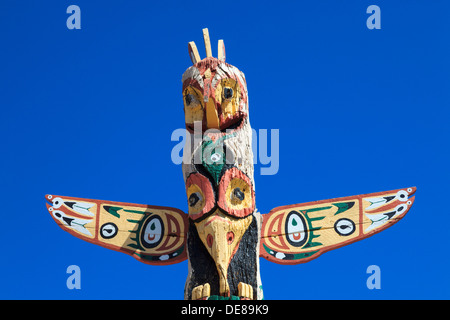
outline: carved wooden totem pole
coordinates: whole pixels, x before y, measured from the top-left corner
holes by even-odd
[[[256,210],[252,146],[246,81],[243,73],[235,67],[225,62],[225,48],[222,39],[218,44],[218,58],[212,57],[208,30],[204,28],[203,33],[207,57],[201,60],[194,41],[188,44],[189,54],[193,64],[182,76],[185,120],[187,135],[183,158],[183,175],[186,187],[188,215],[175,208],[46,195],[48,210],[61,228],[79,238],[104,247],[126,253],[143,262],[152,265],[166,265],[188,260],[188,275],[185,287],[185,299],[262,299],[263,295],[259,269],[259,257],[281,264],[297,264],[307,262],[330,250],[364,239],[393,225],[405,215],[413,203],[415,187],[376,193],[278,207],[265,214],[261,214]]]

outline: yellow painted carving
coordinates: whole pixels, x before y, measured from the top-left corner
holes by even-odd
[[[130,237],[130,232],[137,232],[139,225],[137,222],[144,218],[144,213],[148,213],[152,217],[158,216],[165,227],[164,234],[156,234],[157,237],[166,237],[167,235],[176,233],[177,231],[174,224],[168,220],[169,217],[176,220],[178,225],[181,226],[180,235],[184,234],[185,230],[183,230],[185,225],[181,215],[170,215],[168,209],[143,208],[131,206],[119,206],[115,216],[110,214],[103,205],[98,216],[99,222],[98,221],[99,228],[97,231],[99,234],[98,239],[102,244],[116,247],[129,248],[129,244],[134,245],[141,240],[135,237]],[[159,245],[154,248],[147,248],[141,247],[141,249],[136,250],[136,253],[146,253],[155,254],[163,252],[160,249],[162,245],[167,246],[171,246],[176,243],[177,248],[183,241],[183,237],[168,237],[168,242],[162,241]],[[114,223],[119,231],[116,236],[109,239],[102,237],[100,227],[105,224],[110,222]],[[127,232],[123,232],[123,230],[127,230]]]
[[[218,114],[213,100],[212,99],[208,99],[206,103],[206,111],[207,127],[208,129],[212,129],[212,128],[216,129],[220,129]]]
[[[188,187],[187,191],[188,199],[189,199],[192,194],[197,193],[197,195],[199,199],[200,200],[196,202],[194,206],[189,205],[189,214],[197,214],[201,212],[205,204],[205,198],[203,193],[199,186],[195,185],[197,184],[193,184]]]
[[[210,295],[210,286],[207,282],[206,284],[195,287],[192,291],[192,300],[199,300],[208,298]]]
[[[240,93],[240,88],[238,83],[234,79],[226,78],[221,80],[216,89],[215,94],[216,101],[220,102],[222,109],[222,113],[225,118],[232,117],[237,112],[239,107]],[[225,92],[226,88],[232,90],[232,97],[226,97]]]
[[[238,295],[241,299],[246,300],[253,300],[253,289],[251,285],[240,282],[238,285]]]
[[[280,250],[283,246],[281,238],[286,237],[285,228],[288,213],[294,210],[298,212],[304,210],[327,207],[330,208],[324,210],[309,212],[308,217],[312,220],[311,223],[315,236],[314,241],[321,243],[321,246],[310,248],[301,248],[293,246],[286,241],[283,244],[288,247],[282,249],[284,253],[295,253],[312,251],[321,248],[329,247],[353,240],[361,236],[360,231],[360,224],[365,222],[367,218],[360,217],[359,206],[359,201],[355,199],[355,203],[353,207],[342,213],[335,215],[338,209],[330,203],[302,206],[300,204],[298,208],[288,208],[284,210],[280,210],[277,214],[271,216],[265,225],[266,230],[263,230],[263,234],[273,234],[272,239],[279,247],[274,249]],[[343,218],[348,219],[354,222],[355,226],[354,232],[346,237],[338,234],[333,227],[336,222]],[[269,226],[272,226],[273,230],[269,230]],[[270,223],[274,220],[275,223]]]
[[[252,203],[252,199],[251,188],[244,180],[237,178],[233,178],[230,182],[227,188],[226,193],[227,205],[232,209],[239,210],[251,207]],[[235,194],[238,189],[241,194]]]
[[[200,91],[193,87],[189,86],[184,90],[183,95],[184,104],[185,118],[185,123],[192,124],[196,121],[202,121],[203,119],[202,95]],[[191,96],[190,102],[188,105],[186,100],[186,96],[190,94]]]

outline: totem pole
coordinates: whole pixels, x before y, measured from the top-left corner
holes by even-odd
[[[182,77],[186,135],[182,166],[187,195],[187,214],[175,208],[58,196],[46,195],[48,209],[53,218],[62,229],[83,240],[114,250],[126,253],[149,265],[165,265],[182,262],[188,258],[188,274],[184,294],[185,299],[201,300],[212,299],[263,299],[263,294],[259,269],[259,257],[281,264],[297,264],[310,261],[325,252],[366,238],[387,228],[403,218],[414,202],[416,187],[278,207],[265,214],[260,214],[255,207],[255,190],[251,132],[246,81],[243,73],[235,67],[225,62],[225,49],[223,40],[218,40],[218,58],[213,57],[208,30],[202,29],[207,57],[201,60],[195,42],[189,42],[188,49],[193,65],[186,70]]]

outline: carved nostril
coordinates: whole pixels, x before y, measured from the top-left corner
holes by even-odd
[[[233,243],[234,239],[234,233],[231,231],[227,233],[227,241],[229,245]]]
[[[209,233],[206,239],[208,247],[209,247],[211,248],[213,244],[213,236],[210,234]]]

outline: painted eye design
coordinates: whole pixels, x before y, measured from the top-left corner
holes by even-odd
[[[218,203],[219,207],[229,214],[238,217],[243,217],[247,216],[253,212],[255,207],[254,200],[254,193],[251,181],[245,174],[236,168],[231,168],[224,173],[221,180],[219,188],[219,199]]]
[[[288,215],[286,219],[285,227],[285,231],[287,236],[286,238],[291,245],[297,247],[301,247],[306,243],[307,239],[307,227],[306,222],[302,215],[295,211],[291,211]]]
[[[190,208],[191,207],[195,207],[199,201],[203,201],[201,192],[195,192],[191,194],[188,199]]]
[[[233,89],[228,87],[224,87],[223,91],[223,95],[224,99],[231,99],[233,97],[233,93],[234,93]]]
[[[198,101],[194,95],[190,94],[186,94],[185,98],[185,102],[186,106],[196,105],[198,102]]]
[[[201,216],[204,212],[203,213],[203,209],[205,205],[205,197],[202,191],[200,186],[196,184],[191,184],[188,188],[187,192],[188,196],[189,214],[191,218],[196,219]]]
[[[56,217],[58,219],[62,219],[63,216],[61,211],[54,211],[53,213],[54,217]],[[50,211],[53,211],[53,208],[51,208],[52,210]]]
[[[398,200],[399,199],[401,201],[406,201],[408,198],[408,193],[406,191],[402,190],[398,191],[398,192],[396,196]]]
[[[351,220],[346,218],[342,218],[342,219],[337,220],[335,224],[334,223],[334,228],[337,233],[342,236],[348,236],[355,232],[355,223]]]
[[[193,108],[194,109],[200,105],[199,94],[196,89],[192,87],[188,87],[184,92],[183,94],[184,98],[184,103],[185,107]]]
[[[396,214],[400,214],[404,212],[407,208],[407,206],[405,205],[401,205],[397,206],[395,210],[396,210]]]
[[[244,199],[245,201],[245,189],[243,193],[239,187],[236,187],[231,193],[231,199],[232,203],[233,201],[237,203],[242,202]]]
[[[54,198],[52,201],[53,205],[53,208],[57,209],[60,208],[63,203],[63,200],[61,198],[57,197],[58,198]]]
[[[221,107],[222,115],[225,118],[233,118],[240,109],[241,97],[241,88],[239,83],[236,79],[230,78],[222,78],[216,88],[215,93],[215,97],[216,101],[220,103]]]
[[[216,163],[220,161],[222,159],[222,155],[219,153],[215,153],[213,154],[212,154],[210,158],[212,162]]]
[[[199,219],[204,215],[208,213],[214,208],[215,204],[215,196],[210,181],[204,176],[198,173],[193,173],[187,178],[186,183],[186,188],[188,200],[189,211],[189,217],[193,220]]]
[[[159,216],[155,216],[149,218],[144,224],[143,228],[143,232],[141,234],[141,239],[142,245],[146,248],[153,248],[157,246],[161,241],[163,237],[164,233],[164,225],[161,218]]]
[[[100,235],[105,239],[110,239],[116,236],[118,232],[118,227],[114,223],[108,222],[110,223],[106,223],[100,227]]]
[[[202,122],[203,118],[203,107],[201,102],[202,98],[202,94],[199,90],[191,86],[189,86],[184,89],[183,93],[183,97],[185,118],[185,122],[187,126],[188,130],[193,130],[193,126],[196,121]]]
[[[188,93],[185,97],[185,103],[187,106],[190,105],[190,104],[194,98],[193,95],[189,94]]]

